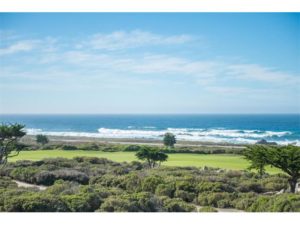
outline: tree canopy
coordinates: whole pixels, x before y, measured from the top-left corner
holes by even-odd
[[[165,133],[164,135],[163,142],[166,147],[170,147],[173,148],[176,142],[176,138],[174,134],[167,132],[169,133]]]
[[[162,162],[166,161],[168,157],[168,155],[162,152],[158,149],[147,146],[143,146],[136,154],[136,157],[141,160],[147,161],[148,164],[150,168],[154,168],[157,164],[157,162],[159,166],[161,163]]]
[[[243,154],[244,154],[245,158],[251,162],[250,166],[249,167],[250,170],[255,169],[257,170],[261,178],[265,171],[265,167],[267,164],[266,158],[261,156],[264,150],[265,152],[267,147],[266,147],[262,145],[255,145],[246,149]]]
[[[289,175],[289,179],[290,191],[294,193],[296,190],[296,186],[297,182],[300,177],[300,147],[291,145],[278,147],[273,146],[255,145],[257,146],[250,147],[246,150],[244,154],[246,159],[250,160],[254,168],[260,168],[261,166],[270,165],[280,169],[284,172]]]
[[[44,135],[40,134],[38,135],[36,135],[36,142],[39,144],[45,145],[46,144],[49,142],[48,137]]]
[[[12,157],[18,155],[21,148],[19,144],[18,145],[18,140],[26,134],[26,132],[22,129],[26,126],[19,124],[12,124],[6,125],[8,124],[3,124],[1,125],[0,126],[0,165],[6,163],[8,157]],[[14,150],[15,152],[16,153],[12,154],[11,154]]]

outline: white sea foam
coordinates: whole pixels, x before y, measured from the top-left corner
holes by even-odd
[[[285,139],[279,140],[277,139],[293,133],[286,131],[277,131],[279,132],[271,131],[247,130],[223,129],[201,129],[191,128],[193,129],[185,128],[169,128],[165,130],[154,130],[154,128],[150,128],[142,130],[134,129],[117,129],[99,128],[97,132],[92,133],[88,132],[72,132],[44,131],[40,129],[26,129],[27,133],[31,135],[42,134],[52,136],[63,136],[84,137],[107,138],[124,138],[128,139],[132,138],[147,139],[154,139],[161,140],[163,136],[166,132],[171,132],[176,135],[177,140],[196,141],[215,142],[217,143],[224,142],[244,144],[252,144],[256,142],[261,139],[266,139],[270,141],[274,141],[274,138],[277,138],[276,142],[284,145],[292,143],[296,145],[300,146],[300,140],[289,140]]]

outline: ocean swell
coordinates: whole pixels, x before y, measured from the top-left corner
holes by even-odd
[[[300,140],[295,139],[291,140],[287,137],[292,134],[292,132],[286,131],[271,131],[249,130],[225,129],[217,128],[219,129],[198,129],[194,128],[190,129],[186,128],[169,128],[165,130],[156,130],[148,128],[140,129],[133,129],[133,126],[132,129],[119,129],[99,128],[97,132],[85,132],[63,131],[44,131],[41,129],[28,129],[26,130],[29,135],[33,135],[42,134],[52,136],[86,137],[103,138],[113,138],[136,139],[150,139],[161,140],[163,136],[166,132],[170,132],[176,135],[176,139],[180,140],[193,141],[214,142],[218,143],[223,142],[241,144],[252,144],[257,142],[258,140],[265,139],[269,141],[275,141],[279,144],[283,144],[283,145],[292,143],[300,146]]]

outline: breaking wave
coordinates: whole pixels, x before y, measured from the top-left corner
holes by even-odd
[[[289,131],[271,131],[249,130],[227,129],[223,129],[219,128],[215,129],[177,128],[169,128],[165,130],[155,130],[154,131],[155,127],[144,127],[144,129],[134,129],[134,127],[127,127],[130,129],[119,129],[99,128],[97,132],[80,132],[64,131],[66,132],[58,131],[44,131],[41,129],[26,129],[27,133],[31,135],[42,134],[52,136],[60,136],[83,137],[108,138],[142,139],[152,139],[161,140],[163,136],[166,132],[170,132],[176,135],[176,139],[181,140],[192,141],[215,142],[217,143],[224,142],[240,144],[252,144],[257,142],[258,140],[265,139],[269,141],[275,141],[279,144],[283,144],[284,145],[292,143],[300,146],[300,140],[291,140],[287,137],[293,133]]]

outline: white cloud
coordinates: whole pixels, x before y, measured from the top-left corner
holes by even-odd
[[[191,36],[183,34],[181,35],[161,35],[139,30],[129,31],[130,32],[122,31],[118,31],[107,34],[100,33],[92,36],[82,43],[77,46],[82,47],[88,46],[94,49],[114,50],[123,49],[134,48],[146,46],[161,45],[168,45],[183,44],[194,39]]]
[[[90,70],[93,75],[96,70],[99,74],[104,73],[116,74],[123,73],[128,75],[132,74],[147,75],[156,75],[167,76],[171,75],[182,76],[187,76],[183,79],[189,78],[189,80],[201,85],[208,85],[217,82],[221,80],[226,81],[238,81],[245,82],[245,80],[265,84],[289,85],[294,86],[300,83],[300,78],[293,74],[256,64],[244,64],[223,62],[215,60],[194,60],[184,57],[177,57],[172,55],[154,54],[140,54],[136,55],[122,54],[114,54],[110,52],[104,53],[97,53],[87,50],[72,50],[72,51],[44,54],[38,59],[40,63],[48,63],[51,65],[59,65],[63,64],[70,65],[75,69],[85,71],[88,76]]]
[[[299,83],[300,81],[300,80],[299,76],[292,75],[288,73],[277,70],[259,65],[255,64],[237,64],[233,65],[228,65],[226,69],[228,74],[233,76],[239,79],[243,79],[252,80],[270,83],[283,83],[288,84]]]
[[[120,31],[107,34],[97,34],[92,36],[88,41],[84,41],[85,48],[77,48],[72,45],[73,41],[66,42],[49,37],[37,40],[21,40],[11,44],[4,48],[0,49],[0,55],[4,56],[15,53],[36,50],[36,53],[26,58],[21,63],[32,68],[46,64],[45,68],[54,67],[56,68],[50,77],[56,73],[65,75],[65,71],[69,70],[68,74],[74,74],[73,77],[77,76],[81,72],[87,76],[95,76],[104,74],[149,75],[156,75],[167,76],[172,75],[189,77],[188,82],[194,82],[203,86],[207,85],[211,86],[221,80],[234,81],[240,81],[244,82],[246,80],[268,84],[289,85],[293,86],[300,85],[300,78],[294,74],[257,64],[235,63],[217,60],[196,60],[189,57],[180,57],[173,54],[164,54],[136,52],[132,54],[128,52],[117,53],[113,51],[94,51],[94,49],[100,49],[111,50],[140,47],[150,45],[163,45],[182,44],[195,39],[188,35],[161,35],[143,31],[136,30],[131,32]],[[245,89],[235,89],[234,92],[241,92]],[[147,80],[151,76],[142,76]],[[8,77],[14,73],[7,73]],[[233,92],[231,88],[228,92]]]
[[[8,44],[7,43],[5,47],[0,48],[0,56],[4,56],[18,53],[23,52],[29,52],[34,50],[38,50],[44,53],[47,52],[54,52],[58,48],[54,46],[56,45],[57,41],[56,39],[49,37],[45,37],[47,38],[41,39],[23,40],[19,40],[12,43]]]
[[[7,55],[16,53],[21,52],[31,51],[35,47],[38,42],[34,40],[26,40],[24,41],[19,41],[8,46],[0,49],[0,56],[3,55]]]

